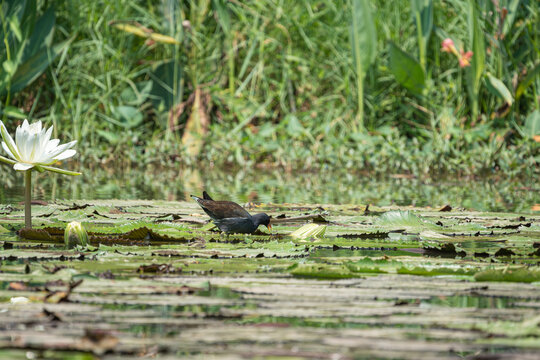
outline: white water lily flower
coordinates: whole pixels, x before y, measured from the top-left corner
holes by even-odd
[[[72,141],[65,144],[59,145],[60,140],[56,139],[51,140],[51,136],[53,129],[52,125],[49,129],[42,128],[42,123],[39,121],[31,124],[25,119],[22,125],[16,127],[15,142],[8,132],[2,121],[0,121],[0,132],[3,140],[2,145],[3,149],[14,161],[4,158],[0,159],[13,165],[14,170],[25,171],[34,168],[39,171],[50,171],[57,172],[68,175],[78,175],[81,174],[51,167],[49,166],[58,161],[67,159],[75,155],[76,151],[71,148],[75,145],[77,141]]]

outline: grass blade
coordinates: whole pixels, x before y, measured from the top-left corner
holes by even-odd
[[[353,55],[353,59],[357,77],[357,93],[358,108],[356,120],[363,129],[363,81],[367,69],[374,59],[376,54],[376,49],[377,43],[375,26],[370,8],[369,0],[352,0],[352,10],[351,33],[350,37]]]

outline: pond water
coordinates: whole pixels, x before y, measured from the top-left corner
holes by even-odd
[[[389,205],[441,207],[449,203],[452,207],[483,211],[505,211],[532,213],[540,202],[540,186],[531,179],[518,181],[485,179],[481,181],[446,179],[420,179],[397,177],[380,178],[353,174],[343,171],[325,170],[309,173],[300,173],[280,171],[258,171],[252,170],[226,171],[214,169],[203,170],[148,167],[143,169],[101,169],[83,170],[83,176],[71,177],[54,174],[35,174],[33,185],[33,199],[47,201],[66,199],[147,199],[176,201],[189,199],[189,194],[201,194],[203,188],[217,199],[228,199],[242,203],[250,201],[258,202],[291,203],[348,204],[385,206]],[[22,174],[10,171],[3,171],[0,189],[0,203],[16,203],[23,200],[24,187]]]
[[[540,275],[538,246],[540,216],[468,212],[466,218],[431,208],[418,208],[415,216],[405,212],[394,212],[392,216],[363,215],[363,201],[381,204],[398,202],[469,204],[488,207],[502,203],[527,208],[534,197],[520,196],[520,184],[471,183],[466,188],[447,181],[434,185],[417,181],[352,179],[342,176],[251,174],[242,177],[208,172],[203,181],[201,173],[127,172],[118,179],[100,171],[74,181],[64,177],[41,177],[33,190],[44,199],[104,197],[183,199],[191,192],[201,193],[202,185],[217,197],[229,197],[239,201],[356,202],[360,205],[323,205],[329,212],[326,236],[316,239],[296,239],[286,236],[306,221],[276,223],[271,234],[264,231],[255,235],[234,234],[225,237],[199,223],[208,217],[195,216],[193,203],[87,200],[87,207],[72,207],[71,202],[37,207],[36,223],[53,227],[17,232],[22,225],[21,211],[0,204],[0,322],[4,325],[0,332],[8,350],[0,350],[0,359],[45,358],[66,358],[68,350],[77,351],[72,358],[99,357],[106,359],[175,356],[206,358],[325,358],[328,353],[344,358],[456,359],[475,356],[538,359],[538,315],[540,311]],[[63,235],[64,223],[75,220],[83,222],[90,233],[90,246],[65,249]],[[318,205],[264,204],[257,211],[286,214],[291,219]],[[4,201],[19,201],[22,189],[15,177],[3,193]],[[22,349],[27,352],[13,354],[10,349]],[[50,350],[62,350],[58,356]]]

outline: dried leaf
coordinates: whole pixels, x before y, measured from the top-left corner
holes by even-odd
[[[210,96],[208,93],[204,92],[198,87],[195,91],[195,96],[189,118],[188,118],[182,139],[182,143],[187,149],[188,154],[193,157],[198,155],[204,143],[204,137],[208,131],[210,120],[209,114],[211,109],[210,104]]]

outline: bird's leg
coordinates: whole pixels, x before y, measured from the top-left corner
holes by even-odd
[[[229,240],[230,233],[229,233],[222,231],[220,235],[220,239],[224,238],[222,237],[225,236],[225,241],[228,242]]]

